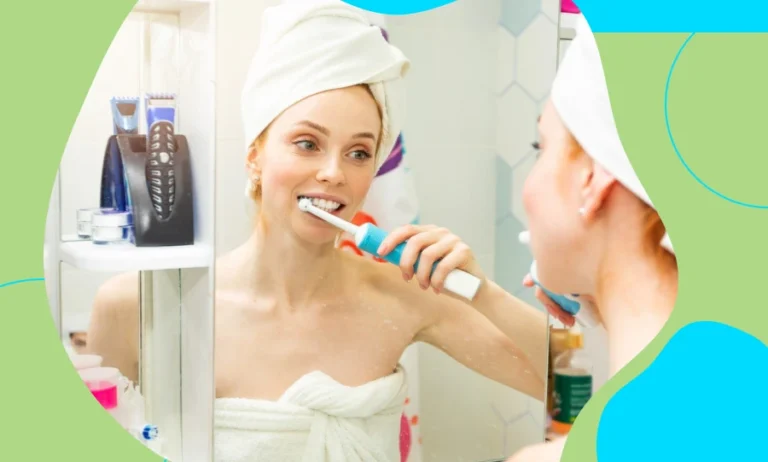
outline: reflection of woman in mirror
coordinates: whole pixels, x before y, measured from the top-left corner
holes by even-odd
[[[607,333],[609,348],[610,374],[614,374],[630,361],[658,334],[672,312],[677,294],[678,272],[676,258],[663,224],[633,169],[620,141],[614,120],[597,44],[586,22],[582,21],[554,82],[551,97],[539,121],[540,155],[525,184],[524,203],[529,220],[531,247],[537,262],[538,277],[543,286],[557,293],[580,293],[594,305]],[[509,460],[516,462],[558,462],[566,439],[559,439],[554,442],[525,448]],[[575,321],[537,288],[537,295],[552,314],[569,326]]]
[[[88,343],[88,333],[89,313],[66,313],[63,320],[65,337],[64,341],[65,349],[69,352],[76,354],[83,354],[87,351]]]
[[[406,348],[416,342],[430,343],[470,369],[539,400],[544,399],[547,349],[545,314],[521,302],[484,277],[470,250],[455,235],[436,227],[406,227],[394,232],[381,254],[410,237],[401,268],[372,261],[337,248],[338,230],[297,208],[299,197],[312,197],[316,204],[349,221],[360,210],[378,168],[383,164],[400,131],[400,81],[410,65],[406,58],[355,10],[339,1],[294,2],[266,10],[260,46],[249,71],[242,102],[247,147],[248,195],[258,204],[259,214],[251,238],[216,261],[216,358],[215,449],[217,461],[274,460],[399,461],[399,430],[405,398],[405,372],[398,363]],[[109,282],[98,294],[90,332],[92,350],[104,357],[104,362],[135,378],[138,336],[126,326],[138,326],[137,275],[128,275]],[[440,293],[446,274],[457,267],[484,279],[473,303]],[[433,276],[409,270],[422,249],[422,270],[442,259]]]

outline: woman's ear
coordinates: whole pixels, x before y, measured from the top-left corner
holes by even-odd
[[[257,147],[258,142],[253,142],[249,148],[246,158],[246,166],[247,172],[249,177],[258,177],[261,175],[261,171],[259,151]]]
[[[591,220],[599,211],[604,205],[611,190],[616,183],[616,179],[598,164],[593,162],[590,169],[587,174],[583,185],[582,194],[582,199],[583,203],[581,211],[582,216],[587,220]]]

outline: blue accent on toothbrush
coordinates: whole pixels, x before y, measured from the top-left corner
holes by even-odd
[[[534,284],[540,288],[544,293],[565,311],[574,316],[578,313],[581,307],[580,303],[570,299],[565,296],[558,294],[556,294],[543,287],[537,278],[535,267],[532,266],[530,274]]]
[[[535,284],[551,299],[556,303],[565,311],[574,316],[579,312],[580,307],[579,303],[566,297],[552,292],[548,290],[542,286],[538,283]]]
[[[384,230],[367,223],[359,227],[362,234],[362,239],[356,244],[359,249],[370,254],[383,259],[391,263],[399,266],[407,241],[402,243],[397,246],[385,256],[381,256],[376,252],[388,235]],[[440,260],[433,263],[432,271],[433,273]],[[414,272],[418,271],[418,259],[414,267]]]

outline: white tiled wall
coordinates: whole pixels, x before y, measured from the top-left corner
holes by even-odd
[[[495,174],[496,178],[495,237],[495,280],[508,291],[536,306],[540,307],[531,290],[522,287],[522,279],[527,274],[531,260],[530,250],[517,241],[518,234],[526,228],[526,219],[521,200],[521,194],[523,183],[535,160],[535,152],[531,145],[537,138],[537,118],[547,98],[556,71],[558,58],[558,37],[557,28],[560,5],[558,0],[502,0],[501,14],[496,29],[498,40],[498,65],[495,84],[497,101]],[[529,434],[527,441],[516,435],[506,435],[511,440],[505,448],[509,453],[525,444],[542,439],[545,407],[541,404],[521,396],[515,400],[509,399],[506,410],[499,415],[509,420],[529,415],[535,418],[538,425],[534,434],[532,424],[525,427]]]
[[[267,6],[279,4],[279,0],[217,0],[216,72],[218,77],[217,85],[216,130],[217,135],[216,216],[216,254],[223,254],[245,241],[253,230],[253,202],[245,198],[244,191],[246,181],[245,166],[245,146],[240,115],[240,94],[251,59],[257,48],[261,29],[261,14]]]

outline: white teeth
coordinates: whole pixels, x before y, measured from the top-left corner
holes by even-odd
[[[312,204],[317,207],[326,211],[332,212],[340,208],[341,204],[337,202],[329,200],[316,198],[309,198]]]

